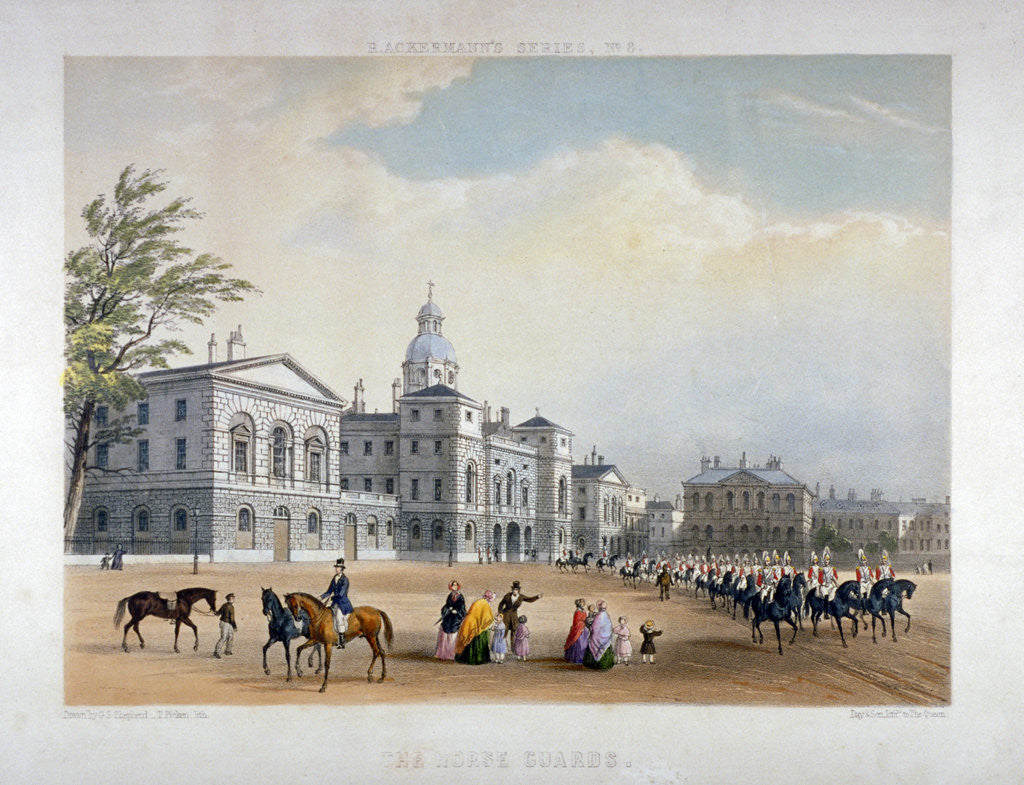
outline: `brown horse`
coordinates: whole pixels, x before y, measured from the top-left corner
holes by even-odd
[[[299,659],[304,649],[317,643],[323,644],[325,650],[324,665],[324,677],[320,692],[325,692],[330,666],[333,646],[338,645],[338,637],[335,631],[332,610],[317,598],[305,593],[285,594],[285,602],[296,620],[303,609],[310,618],[308,638],[296,651],[296,674],[301,677]],[[391,620],[384,611],[368,606],[357,606],[348,616],[348,624],[345,636],[345,642],[361,636],[367,640],[374,655],[367,672],[368,682],[372,682],[372,670],[379,656],[382,663],[382,671],[378,683],[383,682],[386,676],[386,661],[384,649],[380,642],[380,633],[383,627],[388,648],[392,645],[393,631]]]
[[[128,629],[133,627],[140,641],[140,648],[145,648],[145,643],[139,630],[139,622],[148,615],[173,620],[175,627],[174,652],[179,653],[178,644],[178,635],[182,622],[193,629],[195,637],[194,651],[198,650],[198,630],[188,617],[195,603],[204,600],[208,601],[211,612],[215,612],[215,589],[195,587],[177,591],[174,609],[168,609],[168,601],[160,597],[156,592],[142,591],[121,600],[118,604],[113,621],[115,629],[121,624],[127,606],[131,619],[125,626],[122,647],[125,652],[130,651],[126,642]]]

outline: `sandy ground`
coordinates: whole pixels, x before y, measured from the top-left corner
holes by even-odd
[[[462,702],[600,702],[840,706],[901,704],[938,705],[950,703],[949,575],[912,576],[919,588],[905,606],[913,617],[909,633],[898,617],[898,642],[880,636],[874,645],[868,628],[843,649],[837,632],[824,623],[814,638],[808,621],[791,646],[784,631],[782,657],[778,654],[773,627],[765,624],[763,644],[752,643],[750,625],[676,588],[669,601],[660,602],[655,586],[643,584],[636,591],[608,573],[564,574],[543,564],[441,565],[353,562],[348,570],[353,604],[379,607],[390,615],[396,631],[384,683],[366,683],[371,654],[365,640],[354,641],[334,656],[327,693],[318,693],[321,679],[310,672],[287,683],[283,648],[277,643],[267,652],[271,675],[263,673],[261,650],[268,638],[260,601],[261,587],[270,586],[278,593],[325,591],[333,572],[330,565],[280,563],[255,565],[203,564],[195,577],[190,565],[134,565],[129,562],[123,572],[102,572],[95,568],[65,568],[65,702],[69,705],[230,705]],[[518,578],[526,594],[543,593],[543,599],[523,606],[531,632],[532,656],[528,661],[470,667],[432,659],[437,620],[451,577],[460,579],[469,604],[489,588],[500,598]],[[121,651],[122,632],[111,624],[118,600],[137,591],[176,589],[199,585],[217,589],[218,604],[229,591],[234,593],[238,627],[233,656],[218,660],[210,656],[219,634],[217,618],[192,612],[199,631],[199,650],[194,653],[192,631],[182,626],[179,655],[173,652],[173,626],[150,616],[139,625],[148,645],[141,651],[134,633],[129,633],[129,654]],[[627,616],[636,655],[631,665],[600,673],[564,663],[561,657],[575,598],[606,599],[611,617]],[[655,666],[640,664],[638,627],[649,617],[662,629]]]

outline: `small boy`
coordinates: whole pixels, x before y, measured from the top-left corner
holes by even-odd
[[[641,646],[641,653],[643,657],[643,664],[655,664],[655,657],[656,651],[653,639],[658,636],[662,635],[662,631],[655,629],[654,620],[648,620],[641,626],[640,631],[643,637],[643,642]]]
[[[513,650],[520,661],[525,661],[530,652],[529,642],[530,632],[526,624],[528,618],[524,615],[518,617],[518,625],[516,629]]]
[[[232,655],[232,647],[234,632],[238,629],[235,620],[233,603],[234,593],[228,593],[224,602],[216,614],[220,619],[220,630],[221,634],[220,638],[215,646],[213,657],[221,659],[220,650],[222,643],[225,649],[225,655]]]

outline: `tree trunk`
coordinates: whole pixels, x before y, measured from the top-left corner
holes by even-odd
[[[88,453],[89,435],[95,404],[92,400],[86,400],[82,405],[77,422],[74,444],[72,448],[71,463],[71,473],[64,511],[64,537],[72,537],[76,534],[77,523],[84,491]]]

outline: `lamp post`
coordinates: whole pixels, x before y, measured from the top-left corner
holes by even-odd
[[[198,565],[199,561],[198,556],[198,523],[199,517],[198,508],[193,508],[193,539],[194,551],[193,572],[194,576],[198,574]]]
[[[450,524],[448,527],[448,542],[449,546],[448,557],[448,568],[452,567],[453,561],[454,539],[454,526]]]

